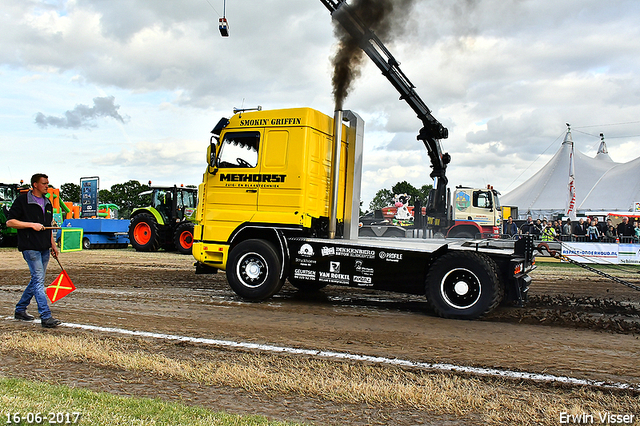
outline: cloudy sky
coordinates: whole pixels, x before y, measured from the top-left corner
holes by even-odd
[[[262,105],[264,109],[309,106],[331,115],[334,107],[331,84],[331,58],[336,43],[330,15],[319,0],[227,0],[226,14],[230,24],[230,37],[222,39],[216,26],[223,10],[223,0],[2,0],[0,51],[0,125],[2,152],[0,182],[27,181],[33,172],[46,172],[55,187],[88,176],[100,176],[101,189],[132,179],[161,185],[199,183],[205,170],[205,153],[211,130],[221,116],[229,117],[234,107]],[[599,132],[604,132],[612,160],[623,163],[640,155],[640,3],[636,0],[415,0],[413,9],[387,45],[434,114],[449,129],[450,137],[442,145],[452,156],[448,177],[452,185],[484,186],[489,184],[506,194],[541,168],[559,147],[569,121],[578,150],[594,156],[599,144]],[[424,146],[415,138],[422,124],[372,63],[366,63],[344,106],[359,113],[366,120],[363,199],[365,208],[377,190],[406,179],[416,186],[431,182],[429,163]]]

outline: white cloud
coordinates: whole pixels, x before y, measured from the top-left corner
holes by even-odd
[[[109,176],[101,179],[102,186],[130,179],[147,180],[150,173],[172,185],[186,175],[197,184],[204,169],[200,164],[212,127],[222,115],[229,116],[233,107],[262,105],[267,108],[310,106],[332,114],[330,57],[335,43],[329,13],[319,1],[247,0],[227,5],[231,37],[221,38],[216,27],[218,16],[206,1],[120,0],[0,1],[3,36],[0,40],[0,85],[3,95],[0,111],[3,151],[12,157],[11,166],[0,170],[0,181],[18,180],[33,171],[56,167],[50,174],[76,183],[85,174]],[[407,30],[388,45],[422,98],[451,134],[441,145],[453,158],[448,170],[451,184],[477,185],[490,183],[504,192],[533,174],[558,147],[567,121],[575,127],[574,139],[578,148],[594,155],[601,131],[605,133],[612,158],[622,162],[640,156],[640,85],[639,81],[640,3],[633,0],[595,1],[427,0],[416,2],[416,9],[406,19]],[[367,62],[345,105],[365,118],[365,207],[376,190],[406,179],[417,186],[431,182],[426,150],[415,137],[422,124],[375,67]],[[37,113],[59,118],[79,105],[92,106],[93,98],[113,96],[129,122],[100,119],[92,129],[39,128],[34,121]],[[56,155],[47,161],[23,156],[18,148],[27,144],[54,148]]]

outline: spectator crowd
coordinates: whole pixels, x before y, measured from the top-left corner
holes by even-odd
[[[605,223],[599,221],[597,217],[591,218],[587,217],[572,221],[566,218],[566,221],[541,219],[533,220],[532,216],[528,216],[526,222],[518,228],[510,215],[503,227],[503,235],[511,237],[529,234],[543,241],[566,241],[589,242],[608,242],[635,243],[640,242],[640,224],[636,221],[630,222],[628,217],[623,217],[622,222],[615,227],[610,218]]]

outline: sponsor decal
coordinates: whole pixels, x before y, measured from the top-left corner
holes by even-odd
[[[471,200],[469,195],[464,192],[461,191],[457,193],[455,201],[456,208],[461,211],[463,211],[467,209],[471,204]]]
[[[296,258],[295,261],[297,265],[311,267],[317,263],[315,259],[305,258]]]
[[[359,286],[368,287],[373,285],[371,277],[357,276],[353,275],[353,282],[359,285]]]
[[[351,257],[371,259],[375,258],[375,250],[370,250],[358,248],[344,247],[335,247],[335,254],[339,256],[347,257]]]
[[[398,262],[402,260],[403,258],[403,254],[399,253],[388,253],[384,251],[380,251],[379,254],[379,258],[390,262]]]
[[[328,256],[335,255],[335,248],[333,247],[326,247],[326,246],[321,248],[321,252],[322,256]]]
[[[326,282],[340,284],[349,284],[350,276],[347,274],[343,274],[331,272],[327,272],[319,271],[319,282]]]
[[[340,273],[340,271],[341,267],[340,262],[336,262],[332,261],[330,263],[330,272],[335,273]]]
[[[267,126],[269,125],[274,126],[301,125],[301,118],[274,118],[272,119],[252,119],[240,120],[240,126],[243,127]]]
[[[275,174],[267,174],[255,173],[251,174],[245,173],[220,173],[220,182],[241,182],[264,183],[284,183],[286,179],[287,175]]]
[[[316,271],[304,269],[295,269],[294,272],[294,278],[302,280],[316,281]]]
[[[374,273],[374,269],[372,268],[364,267],[363,265],[363,261],[361,260],[356,260],[355,263],[355,270],[360,274],[372,276]]]
[[[299,255],[306,256],[310,257],[314,255],[314,251],[312,246],[310,244],[306,243],[300,247],[300,248],[298,252]]]

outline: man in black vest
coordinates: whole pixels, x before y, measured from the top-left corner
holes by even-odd
[[[25,311],[33,297],[37,304],[42,326],[46,328],[55,328],[62,322],[52,317],[49,307],[44,284],[46,270],[50,257],[50,252],[56,258],[59,253],[51,229],[45,229],[51,226],[53,217],[53,208],[51,202],[45,197],[49,183],[47,175],[43,174],[34,174],[31,179],[32,189],[18,196],[14,202],[8,214],[7,226],[18,229],[18,249],[27,263],[31,274],[31,279],[15,309],[14,319],[29,321],[35,319]]]
[[[634,232],[633,225],[629,222],[628,217],[624,216],[621,223],[617,227],[617,235],[623,243],[623,237],[630,237],[634,236]],[[625,238],[624,242],[631,242],[631,238]]]

